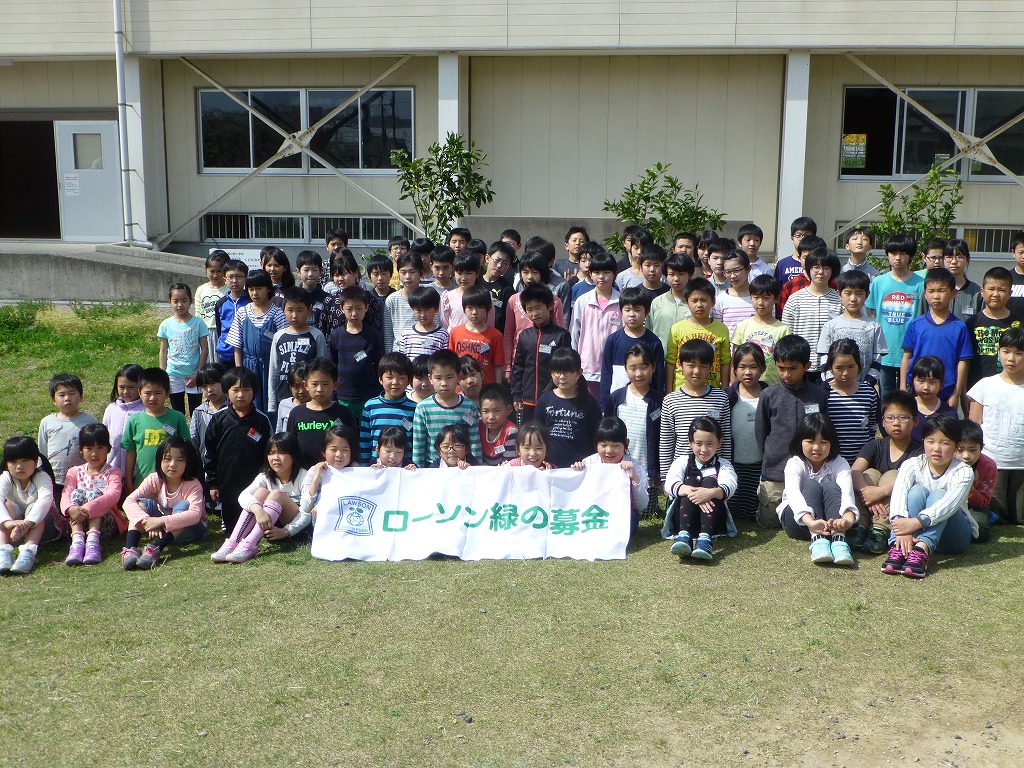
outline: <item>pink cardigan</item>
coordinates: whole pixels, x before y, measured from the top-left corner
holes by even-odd
[[[100,492],[99,496],[81,505],[86,509],[91,519],[100,518],[108,512],[112,513],[122,534],[126,532],[127,527],[124,515],[117,507],[122,490],[123,474],[121,470],[108,464],[96,475],[90,475],[86,465],[79,465],[69,469],[60,501],[60,510],[67,518],[67,509],[73,505],[72,496],[74,491],[81,486],[85,490],[95,490]]]
[[[202,485],[198,480],[184,480],[174,496],[168,496],[163,483],[158,474],[152,473],[129,495],[124,504],[124,510],[132,527],[148,516],[139,500],[145,498],[154,500],[166,519],[165,530],[172,532],[182,530],[200,522],[207,522]],[[183,501],[190,503],[187,510],[175,513],[170,512],[174,506]]]

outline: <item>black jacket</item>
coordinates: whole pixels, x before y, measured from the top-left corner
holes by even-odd
[[[525,329],[519,336],[512,366],[511,380],[510,385],[514,401],[536,405],[540,396],[551,384],[549,366],[551,354],[556,348],[571,348],[571,334],[564,328],[551,322],[540,330],[535,326]]]
[[[253,406],[244,417],[240,417],[230,405],[214,415],[207,429],[204,465],[209,489],[225,490],[236,495],[250,484],[264,463],[267,443],[272,433],[272,429],[268,417]]]

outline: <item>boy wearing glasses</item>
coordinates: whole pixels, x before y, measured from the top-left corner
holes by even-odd
[[[889,520],[889,500],[899,469],[907,459],[923,454],[923,445],[912,440],[911,436],[918,419],[915,397],[905,391],[893,390],[882,399],[882,424],[887,437],[869,441],[862,449],[852,466],[852,480],[860,514],[861,524],[870,528],[862,545],[864,551],[877,554],[887,551],[890,527]]]

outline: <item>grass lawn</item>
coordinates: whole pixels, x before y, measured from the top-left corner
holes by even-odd
[[[894,765],[1021,766],[1024,755],[1022,675],[1017,653],[1024,630],[1024,600],[1019,573],[1024,529],[999,526],[996,540],[954,559],[938,558],[924,582],[880,575],[878,558],[863,557],[857,570],[812,567],[805,547],[777,533],[746,527],[737,539],[721,544],[714,564],[681,563],[669,555],[654,521],[646,521],[624,562],[541,561],[330,563],[310,560],[308,546],[273,549],[245,566],[214,566],[208,559],[220,536],[172,551],[166,563],[152,572],[122,573],[112,541],[101,566],[73,569],[63,566],[64,547],[46,547],[32,576],[0,579],[0,633],[4,673],[0,678],[0,765],[203,766],[379,765],[384,766],[865,766]],[[83,374],[88,410],[100,414],[115,369],[124,362],[156,360],[152,334],[140,317],[138,331],[104,343],[44,326],[0,337],[0,428],[31,433],[49,405],[44,381],[65,367]]]

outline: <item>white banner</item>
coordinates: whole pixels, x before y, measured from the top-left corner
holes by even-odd
[[[628,476],[616,465],[594,465],[583,471],[567,470],[539,471],[531,467],[472,467],[465,470],[447,468],[415,470],[358,468],[327,472],[318,503],[311,552],[314,557],[326,560],[420,560],[436,552],[469,560],[562,557],[587,560],[624,559],[630,528],[630,490]]]

